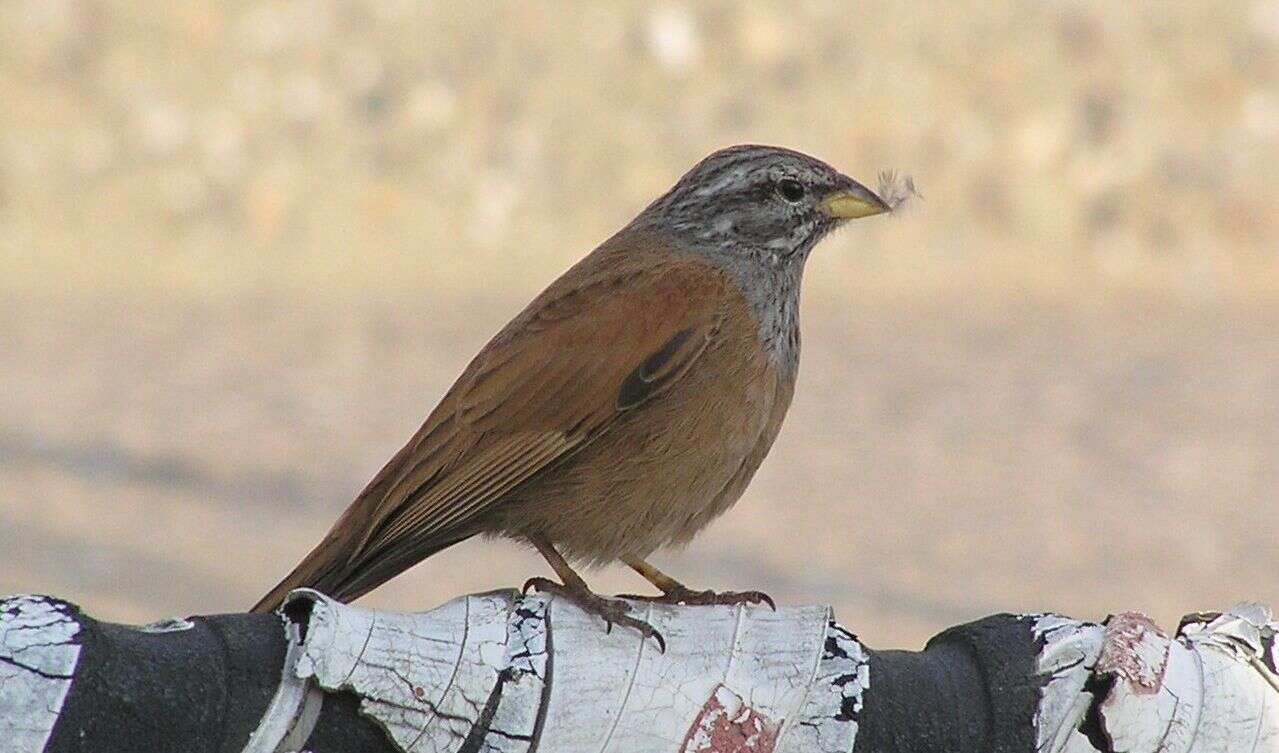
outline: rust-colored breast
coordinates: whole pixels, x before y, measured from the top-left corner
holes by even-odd
[[[745,298],[716,269],[694,262],[674,273],[700,281],[714,279],[684,290],[714,291],[711,326],[664,325],[677,331],[618,387],[620,413],[600,434],[561,462],[514,490],[494,520],[501,533],[517,536],[537,533],[560,546],[567,555],[579,560],[602,562],[625,556],[643,556],[666,544],[686,540],[735,502],[774,440],[791,393],[760,345],[758,325]],[[651,373],[654,384],[669,380],[660,393],[642,403],[632,404],[639,384]]]

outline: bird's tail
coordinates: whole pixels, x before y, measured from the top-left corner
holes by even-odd
[[[311,588],[344,603],[359,598],[423,559],[471,536],[474,532],[459,533],[436,537],[428,541],[391,547],[376,552],[358,553],[352,557],[350,545],[335,533],[342,528],[340,523],[292,571],[253,606],[250,612],[268,612],[278,608],[289,592],[298,588]]]
[[[278,608],[288,593],[297,588],[313,588],[343,601],[349,600],[343,598],[336,593],[341,581],[342,568],[336,566],[337,553],[329,535],[317,546],[284,578],[252,607],[251,612],[268,612]]]
[[[414,529],[389,538],[377,536],[379,526],[385,526],[398,519],[396,514],[384,515],[380,512],[398,492],[398,484],[404,481],[403,469],[411,460],[419,441],[415,438],[404,447],[361,492],[317,546],[281,581],[252,608],[252,612],[268,612],[278,607],[290,591],[299,588],[312,588],[344,603],[358,598],[422,560],[479,532],[473,525],[436,528],[425,531]],[[397,498],[400,502],[415,490],[408,489]],[[399,512],[410,509],[397,506]]]

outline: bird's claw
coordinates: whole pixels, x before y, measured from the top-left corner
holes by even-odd
[[[606,634],[610,634],[614,625],[632,628],[641,634],[642,638],[654,638],[661,653],[665,653],[666,647],[665,639],[651,624],[629,615],[631,606],[622,600],[607,598],[594,593],[584,587],[564,585],[546,578],[534,577],[525,582],[522,592],[527,594],[531,588],[539,592],[559,595],[585,611],[600,617],[605,621]]]

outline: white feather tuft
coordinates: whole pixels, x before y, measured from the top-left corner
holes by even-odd
[[[877,194],[894,211],[913,197],[924,198],[917,190],[912,176],[899,174],[894,170],[880,171],[878,178]]]

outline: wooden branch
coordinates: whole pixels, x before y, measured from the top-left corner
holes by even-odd
[[[1140,614],[1121,614],[1098,624],[1052,615],[998,615],[944,631],[919,652],[870,650],[833,621],[827,608],[635,607],[666,636],[667,652],[623,628],[607,633],[602,622],[563,601],[504,592],[467,596],[421,614],[382,613],[339,604],[312,590],[292,593],[280,615],[226,615],[169,620],[138,628],[95,621],[70,603],[43,596],[15,596],[0,601],[0,747],[5,753],[167,751],[222,753],[452,751],[621,751],[625,753],[1035,751],[1043,753],[1279,751],[1279,687],[1275,624],[1267,608],[1244,603],[1223,614],[1191,615],[1171,637]]]

